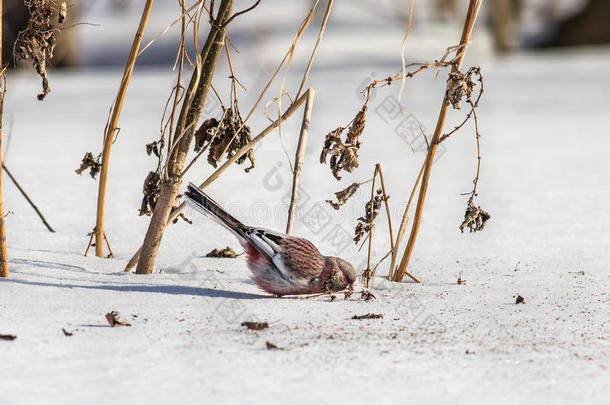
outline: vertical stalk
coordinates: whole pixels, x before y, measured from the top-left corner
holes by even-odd
[[[422,217],[424,203],[426,195],[436,148],[438,144],[438,140],[441,135],[449,105],[445,94],[439,114],[435,130],[426,156],[420,191],[413,223],[409,239],[399,266],[394,276],[395,281],[401,281],[404,275],[414,247]],[[466,50],[465,46],[468,44],[482,0],[470,0],[462,34],[460,42],[461,48],[452,69],[453,72],[459,71]]]
[[[136,270],[136,274],[148,274],[152,273],[157,254],[159,249],[165,227],[176,203],[182,179],[182,173],[195,131],[195,127],[201,115],[224,43],[228,24],[233,6],[235,0],[222,0],[217,15],[212,22],[210,31],[201,53],[197,68],[193,73],[184,99],[174,135],[173,151],[168,154],[166,168],[162,178],[159,198],[156,204],[144,241]]]
[[[9,276],[8,259],[6,237],[6,233],[4,217],[2,186],[2,170],[0,170],[0,277],[5,278]],[[0,0],[0,165],[2,161],[2,115],[5,89],[4,74],[4,70],[2,66],[2,0]]]
[[[136,60],[137,55],[153,4],[155,0],[147,0],[143,10],[139,26],[134,38],[129,56],[116,98],[113,107],[111,117],[105,128],[101,170],[98,190],[97,209],[95,232],[95,251],[97,257],[104,257],[104,217],[106,193],[109,165],[110,153],[115,134],[118,129],[118,122],[126,93]]]
[[[288,219],[286,229],[286,234],[291,234],[296,210],[298,194],[298,185],[303,163],[307,141],[310,122],[315,92],[311,87],[306,93],[307,98],[302,122],[300,134],[295,156],[295,163],[293,177],[292,192],[288,215]]]

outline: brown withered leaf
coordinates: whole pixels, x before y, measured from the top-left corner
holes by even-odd
[[[367,201],[365,208],[365,214],[357,219],[357,224],[354,231],[355,234],[354,241],[356,245],[365,234],[370,232],[373,226],[374,220],[376,219],[379,210],[384,200],[384,197],[382,193],[382,189],[378,189],[376,193],[372,199]]]
[[[58,23],[61,26],[65,20],[67,12],[65,2],[60,3],[50,0],[28,0],[23,2],[28,9],[29,17],[28,24],[18,35],[13,48],[13,56],[16,64],[23,60],[31,60],[33,67],[42,79],[42,93],[37,95],[38,100],[43,100],[50,91],[47,74],[47,64],[52,59],[56,42],[56,35],[59,31]]]
[[[474,91],[475,83],[472,76],[476,74],[480,75],[480,69],[477,67],[473,67],[465,74],[459,71],[449,73],[447,89],[446,90],[446,103],[451,104],[454,109],[460,109],[460,102],[464,97],[470,103],[472,103],[472,95]]]
[[[370,319],[378,319],[383,318],[383,314],[382,314],[366,313],[368,314],[360,315],[354,315],[351,319],[357,320]]]
[[[9,334],[0,334],[0,340],[12,341],[16,339],[17,337],[17,336]]]
[[[255,330],[260,331],[265,329],[269,327],[268,322],[245,321],[241,323],[241,326],[243,326],[250,330]]]
[[[463,234],[465,228],[468,227],[470,232],[475,232],[483,230],[487,221],[491,218],[491,215],[479,207],[474,206],[471,201],[469,202],[465,213],[464,220],[461,224],[459,228]]]
[[[214,138],[215,133],[218,128],[219,124],[218,120],[214,118],[210,118],[205,120],[197,130],[194,135],[195,141],[194,151],[198,152],[208,143]]]
[[[249,126],[243,125],[243,121],[236,108],[232,107],[225,111],[222,120],[214,131],[216,135],[209,139],[201,133],[200,138],[203,142],[207,139],[209,147],[208,159],[208,163],[216,168],[226,150],[226,158],[228,159],[232,157],[243,147],[252,140],[251,131]],[[250,166],[244,169],[246,173],[255,167],[255,157],[252,149],[250,149],[235,162],[242,165],[246,160],[250,160]],[[212,125],[212,122],[207,125]]]
[[[354,195],[358,189],[361,183],[354,182],[346,188],[334,193],[338,202],[334,202],[331,200],[326,200],[326,202],[330,204],[335,210],[339,210],[341,206],[342,206],[346,203],[348,199]]]
[[[206,257],[229,258],[236,258],[237,256],[233,249],[227,246],[226,248],[222,249],[217,249],[219,248],[213,249],[213,250],[206,254]]]
[[[95,179],[97,174],[100,172],[101,166],[100,159],[101,161],[101,154],[94,158],[91,152],[87,152],[84,156],[82,160],[79,168],[74,171],[78,174],[81,175],[85,170],[90,169],[89,173],[92,178]]]
[[[160,177],[158,172],[150,171],[145,180],[143,186],[143,194],[144,194],[139,212],[139,216],[145,215],[150,216],[153,212],[160,194]]]
[[[266,348],[269,350],[284,350],[284,348],[278,346],[268,341],[266,341]]]
[[[329,165],[334,176],[337,180],[341,179],[340,171],[345,171],[351,173],[359,166],[358,158],[359,158],[358,152],[361,145],[359,138],[364,129],[366,120],[366,113],[368,106],[368,98],[361,110],[356,114],[349,127],[345,141],[340,138],[345,128],[339,127],[326,135],[322,151],[320,157],[320,163],[325,164],[328,156],[330,155]]]
[[[111,311],[105,315],[105,317],[111,327],[122,326],[131,326],[131,324],[127,322],[120,320],[120,313],[117,311]]]
[[[525,304],[526,302],[525,303],[525,298],[522,296],[518,294],[515,301],[516,304]]]

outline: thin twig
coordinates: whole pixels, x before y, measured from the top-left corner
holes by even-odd
[[[13,182],[18,189],[25,198],[35,211],[43,223],[49,231],[54,233],[55,231],[49,224],[42,213],[34,203],[9,170],[3,162],[2,167],[6,173]]]
[[[310,88],[308,92],[302,121],[298,144],[295,155],[295,164],[293,174],[293,181],[292,186],[291,199],[289,207],[287,224],[286,229],[286,234],[291,234],[297,205],[299,179],[304,159],[312,111],[315,92],[313,88]]]

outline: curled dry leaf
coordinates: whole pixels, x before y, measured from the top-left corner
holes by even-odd
[[[144,194],[139,212],[140,216],[144,215],[151,216],[153,212],[160,194],[160,177],[158,172],[150,171],[145,180],[143,186],[143,194]]]
[[[228,258],[236,258],[237,256],[233,249],[227,246],[226,248],[222,249],[217,249],[219,248],[214,249],[208,253],[207,252],[206,257]]]
[[[454,109],[460,109],[460,101],[465,97],[468,102],[472,104],[472,95],[474,91],[475,83],[472,76],[477,73],[480,78],[480,68],[476,67],[470,68],[466,74],[459,71],[449,73],[448,84],[446,91],[446,103],[451,104]]]
[[[123,321],[120,320],[120,313],[117,311],[111,311],[105,315],[105,317],[111,327],[122,326],[131,326],[131,324],[127,322]]]
[[[222,120],[211,119],[205,120],[195,134],[195,151],[198,152],[204,148],[209,146],[208,159],[208,163],[216,168],[226,149],[226,159],[230,158],[236,154],[239,150],[252,140],[251,131],[249,126],[243,124],[243,120],[234,106],[224,111]],[[246,173],[255,167],[255,158],[252,148],[236,161],[237,164],[243,164],[246,160],[250,160],[250,166],[245,169]]]
[[[146,144],[146,152],[148,156],[152,156],[150,155],[153,154],[157,157],[160,158],[161,152],[159,152],[163,149],[164,145],[164,142],[162,138],[161,140],[155,141],[148,144]]]
[[[525,303],[525,298],[522,296],[518,294],[515,301],[516,304],[525,304],[526,302]]]
[[[370,319],[378,319],[383,318],[383,314],[380,314],[368,313],[364,315],[354,315],[351,319],[357,320]]]
[[[351,184],[351,185],[344,189],[334,193],[338,202],[334,202],[331,200],[326,200],[326,202],[330,204],[335,210],[339,210],[341,206],[342,206],[346,203],[348,199],[354,195],[358,189],[360,185],[360,183],[355,182]]]
[[[474,206],[471,201],[469,202],[465,213],[464,220],[458,229],[463,233],[465,228],[468,227],[470,232],[475,232],[483,230],[487,221],[491,218],[490,214],[485,211],[479,207]]]
[[[91,152],[87,152],[84,156],[82,160],[79,168],[74,171],[78,174],[81,175],[85,170],[90,169],[89,173],[92,178],[95,179],[101,168],[101,164],[100,162],[101,158],[101,154],[94,158]]]
[[[372,200],[367,201],[365,208],[365,214],[357,219],[357,224],[355,228],[355,236],[353,240],[357,244],[364,235],[365,234],[370,232],[373,226],[374,221],[378,214],[378,212],[384,200],[382,189],[378,189],[375,195]]]
[[[339,127],[326,135],[322,151],[320,157],[320,163],[325,164],[328,156],[330,155],[330,163],[331,170],[335,178],[339,180],[341,179],[340,171],[353,172],[354,169],[358,167],[358,152],[361,144],[358,140],[364,129],[366,121],[366,114],[368,106],[368,98],[361,110],[357,113],[350,126],[347,133],[345,142],[340,138],[345,128]]]
[[[260,331],[265,329],[269,327],[269,326],[268,322],[245,321],[241,323],[241,326],[243,326],[250,330],[255,330]]]
[[[13,55],[16,64],[23,60],[31,60],[34,68],[38,74],[42,79],[42,93],[38,94],[38,100],[43,100],[50,91],[47,74],[47,64],[52,59],[56,41],[56,35],[59,30],[55,22],[56,21],[60,26],[65,20],[67,12],[65,1],[60,4],[56,1],[48,0],[25,0],[24,3],[28,10],[30,16],[27,27],[20,31],[14,44]]]

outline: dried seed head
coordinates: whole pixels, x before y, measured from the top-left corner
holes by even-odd
[[[14,44],[13,53],[16,65],[22,60],[31,60],[34,68],[42,79],[42,93],[38,94],[38,100],[43,100],[50,91],[47,75],[46,66],[48,62],[52,59],[56,40],[56,35],[58,28],[53,21],[58,21],[60,25],[64,22],[66,15],[66,6],[64,2],[59,5],[54,1],[48,0],[26,0],[24,3],[28,10],[30,16],[28,24],[24,30],[20,31]]]
[[[472,68],[465,74],[461,72],[453,72],[449,73],[448,82],[446,93],[446,103],[451,104],[454,109],[460,109],[460,101],[465,97],[468,102],[472,104],[472,95],[474,91],[475,83],[472,76],[477,73],[477,67]]]
[[[207,141],[206,148],[209,144],[208,163],[216,168],[224,153],[228,159],[235,155],[239,150],[252,140],[251,132],[249,126],[243,124],[243,121],[236,108],[233,106],[226,110],[220,123],[214,119],[205,121],[200,130],[204,131],[199,136],[196,142],[196,150],[204,147],[204,143]],[[250,160],[250,166],[244,170],[248,172],[255,167],[255,157],[251,148],[235,162],[242,165],[246,160]]]
[[[358,189],[360,185],[360,183],[355,182],[351,184],[351,185],[344,189],[334,193],[337,199],[337,202],[333,202],[332,200],[326,200],[326,202],[330,204],[335,210],[339,210],[340,207],[346,203],[348,199],[354,195]]]
[[[81,175],[85,170],[90,169],[89,173],[92,178],[95,179],[101,168],[101,164],[100,162],[101,158],[101,154],[94,158],[91,152],[87,152],[84,156],[82,160],[79,168],[74,171],[78,174]]]
[[[330,155],[330,164],[331,170],[335,178],[341,180],[340,171],[353,172],[353,170],[359,166],[358,159],[358,152],[361,144],[358,139],[362,133],[365,127],[368,98],[361,110],[357,113],[350,126],[347,133],[345,143],[341,138],[344,128],[340,127],[326,135],[322,151],[320,157],[320,163],[326,163],[327,156]]]
[[[487,221],[491,218],[490,214],[485,211],[480,207],[476,207],[469,201],[465,214],[464,219],[459,228],[463,234],[465,228],[468,227],[470,232],[475,232],[483,230]]]
[[[150,171],[145,180],[143,186],[143,194],[144,194],[139,212],[140,216],[144,215],[151,216],[153,212],[160,194],[160,177],[158,172]]]

